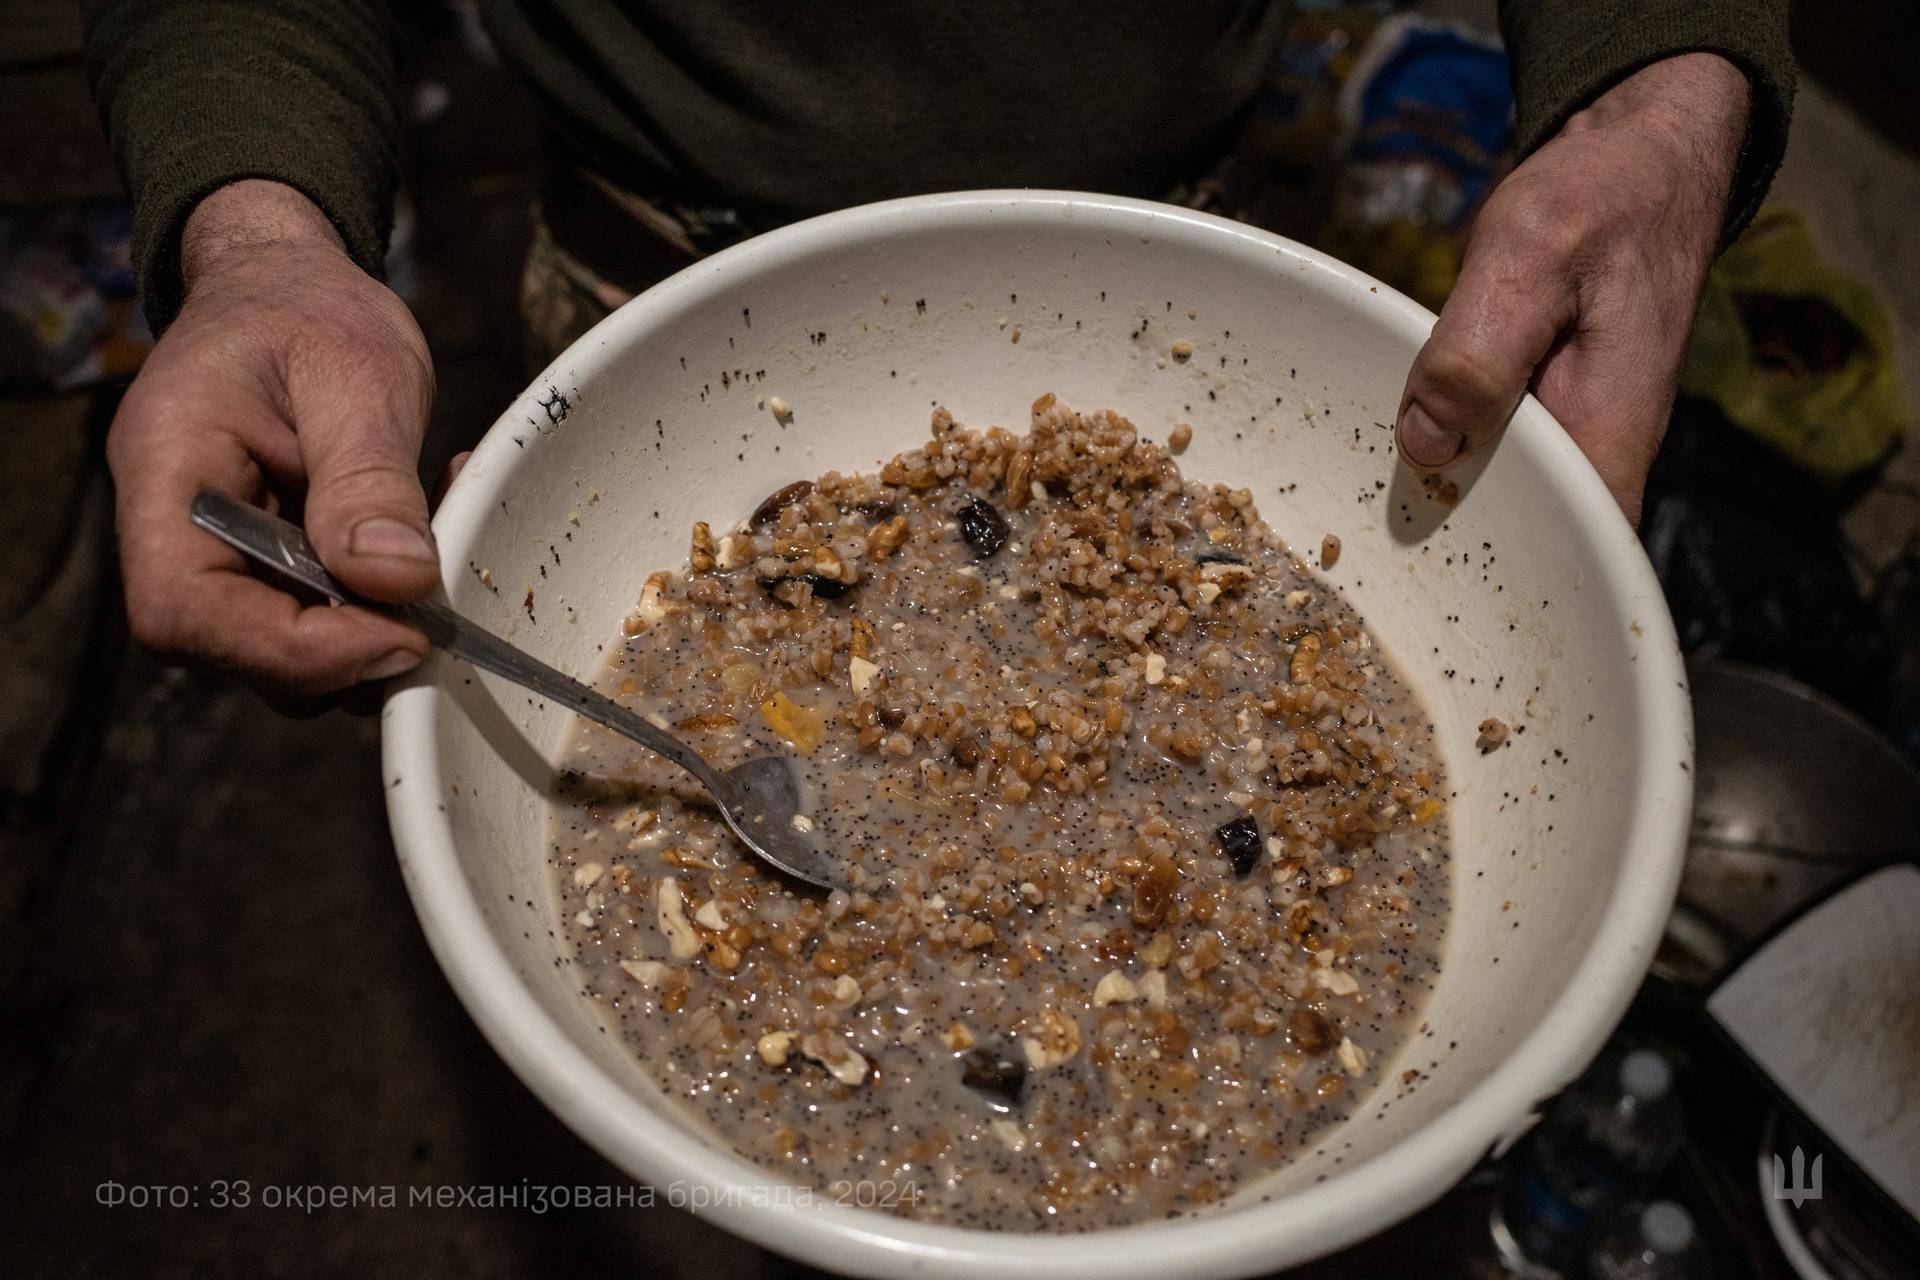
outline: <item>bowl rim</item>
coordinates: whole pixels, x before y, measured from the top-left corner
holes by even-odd
[[[786,1180],[659,1117],[572,1042],[518,978],[464,877],[448,819],[430,799],[444,790],[434,736],[436,690],[425,667],[390,687],[382,724],[384,776],[415,785],[387,788],[389,815],[403,878],[434,956],[483,1035],[528,1087],[580,1137],[634,1179],[673,1196],[706,1195],[713,1220],[733,1234],[815,1265],[861,1275],[971,1276],[989,1262],[1007,1277],[1233,1276],[1304,1262],[1376,1233],[1437,1199],[1480,1158],[1525,1127],[1533,1108],[1580,1072],[1610,1034],[1648,969],[1678,887],[1690,806],[1692,737],[1684,664],[1658,582],[1628,522],[1574,443],[1529,395],[1502,448],[1521,449],[1538,468],[1544,493],[1588,528],[1602,585],[1634,607],[1642,629],[1631,685],[1642,724],[1629,825],[1616,889],[1559,999],[1498,1065],[1446,1108],[1379,1155],[1282,1196],[1223,1212],[1074,1234],[996,1232],[912,1221],[857,1208],[768,1193]],[[625,305],[562,353],[534,385],[565,366],[578,378],[617,358],[641,336],[768,265],[993,217],[1076,223],[1092,234],[1115,227],[1237,241],[1277,255],[1287,267],[1322,274],[1417,343],[1432,328],[1433,313],[1353,268],[1273,233],[1192,210],[1129,198],[1066,191],[988,190],[917,196],[851,208],[786,226],[704,258]],[[446,565],[463,564],[471,540],[526,461],[502,417],[488,432],[432,521]]]

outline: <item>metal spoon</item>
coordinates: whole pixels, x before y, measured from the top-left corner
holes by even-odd
[[[240,552],[334,601],[388,613],[420,629],[434,646],[532,691],[637,742],[680,766],[703,786],[735,835],[761,860],[795,878],[824,889],[840,888],[840,871],[793,823],[799,811],[799,787],[789,758],[761,756],[722,772],[676,737],[591,688],[555,670],[434,600],[389,607],[354,596],[325,569],[301,528],[220,492],[202,491],[192,503],[191,520]]]

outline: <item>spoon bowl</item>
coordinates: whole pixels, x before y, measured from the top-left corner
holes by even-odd
[[[202,491],[190,509],[194,523],[253,560],[336,602],[391,613],[419,628],[433,645],[574,711],[666,757],[701,782],[729,826],[755,856],[785,874],[821,889],[835,889],[844,877],[806,835],[811,821],[799,812],[799,787],[790,762],[779,757],[760,757],[722,772],[675,736],[590,687],[543,663],[441,603],[426,600],[393,608],[356,597],[326,570],[302,530],[285,520],[217,491]]]

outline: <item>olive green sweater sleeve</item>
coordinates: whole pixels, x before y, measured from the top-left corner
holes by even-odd
[[[397,44],[388,0],[85,0],[87,68],[99,109],[133,203],[132,256],[147,315],[156,332],[172,321],[181,303],[179,251],[181,226],[198,200],[225,183],[245,178],[275,179],[302,191],[330,217],[359,265],[380,276],[398,167]]]
[[[1727,209],[1726,238],[1736,235],[1757,210],[1784,152],[1794,86],[1794,65],[1788,39],[1788,0],[1499,0],[1500,26],[1511,55],[1516,103],[1516,145],[1522,157],[1547,141],[1569,117],[1624,77],[1664,57],[1701,50],[1722,55],[1746,72],[1752,89],[1749,124]]]

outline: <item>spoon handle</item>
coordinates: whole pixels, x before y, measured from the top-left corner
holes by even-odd
[[[659,753],[692,774],[723,806],[734,800],[733,784],[684,743],[634,712],[528,654],[437,601],[427,600],[393,607],[357,597],[327,571],[300,527],[223,493],[208,490],[196,495],[190,514],[194,523],[250,558],[340,604],[349,604],[393,615],[421,630],[432,645],[592,720]]]

